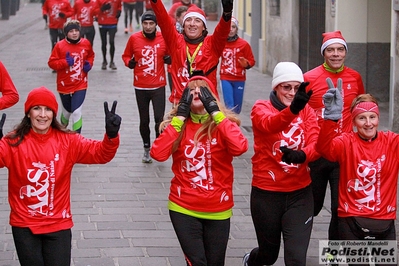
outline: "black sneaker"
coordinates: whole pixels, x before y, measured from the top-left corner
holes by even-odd
[[[113,70],[116,70],[117,68],[115,64],[113,63],[115,62],[110,62],[110,63],[109,67]]]
[[[107,62],[105,61],[103,61],[101,69],[104,70],[106,70],[107,66]]]

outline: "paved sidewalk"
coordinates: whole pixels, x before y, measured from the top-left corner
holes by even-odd
[[[75,165],[72,178],[72,211],[75,224],[73,228],[72,259],[72,266],[100,265],[109,266],[185,266],[183,256],[168,216],[167,203],[171,173],[171,160],[161,163],[141,164],[142,144],[138,129],[138,112],[132,84],[132,74],[130,69],[124,67],[121,56],[128,38],[123,32],[124,26],[121,18],[115,40],[116,46],[115,62],[118,70],[101,70],[102,59],[98,27],[94,43],[96,57],[93,69],[89,72],[89,87],[83,109],[83,123],[82,134],[91,138],[101,139],[105,131],[104,124],[103,102],[118,100],[117,113],[123,117],[121,131],[121,145],[114,160],[106,165]],[[22,110],[28,92],[33,88],[44,85],[55,92],[55,76],[47,66],[47,62],[51,48],[48,30],[44,30],[44,22],[41,16],[41,3],[21,4],[20,10],[7,21],[0,21],[0,59],[8,69],[21,96],[20,102],[15,106],[6,110],[7,118],[4,131],[8,131],[23,118]],[[248,73],[244,105],[242,115],[242,128],[249,140],[250,146],[248,152],[234,160],[235,172],[234,194],[235,198],[234,215],[231,220],[231,236],[228,245],[226,266],[240,266],[243,255],[257,245],[249,208],[249,197],[251,178],[251,158],[253,154],[253,140],[249,113],[256,99],[267,99],[270,92],[271,77],[260,73],[255,69],[250,69]],[[7,169],[0,169],[0,266],[11,266],[18,265],[10,227],[8,223],[9,209],[7,198]],[[326,239],[330,215],[328,195],[325,208],[315,220],[308,255],[308,265],[318,265],[318,239]],[[276,265],[284,265],[282,249]],[[215,22],[209,22],[210,28],[215,26]]]

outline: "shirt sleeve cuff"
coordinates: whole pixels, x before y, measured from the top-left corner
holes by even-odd
[[[173,117],[171,123],[171,124],[175,129],[177,132],[181,132],[181,129],[184,123],[185,122],[176,117]]]
[[[219,112],[213,116],[213,119],[217,125],[223,121],[226,117],[225,116],[222,112]]]

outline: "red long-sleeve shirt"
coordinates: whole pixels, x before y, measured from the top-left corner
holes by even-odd
[[[71,93],[80,90],[87,89],[88,84],[87,79],[87,73],[83,71],[83,66],[86,60],[93,66],[94,58],[95,55],[92,47],[89,41],[82,37],[77,44],[73,44],[64,39],[58,42],[53,49],[48,62],[49,67],[57,71],[57,91],[64,94]],[[66,60],[66,55],[68,51],[74,59],[74,63],[73,66],[69,66]]]
[[[34,234],[39,234],[55,232],[61,230],[70,229],[73,225],[70,200],[71,174],[74,164],[78,163],[87,164],[103,164],[112,160],[116,153],[119,143],[119,137],[109,140],[107,136],[101,141],[86,139],[79,134],[69,134],[51,128],[46,134],[39,134],[31,130],[24,138],[21,144],[15,147],[11,146],[7,143],[8,139],[4,137],[0,140],[0,167],[8,167],[8,198],[11,210],[10,217],[10,226],[27,227],[31,229]]]
[[[67,18],[73,16],[74,12],[68,0],[46,0],[43,5],[42,7],[42,11],[43,15],[47,15],[48,16],[49,26],[50,29],[63,29],[64,24],[67,20]],[[58,13],[64,13],[65,17],[61,18]]]
[[[98,24],[101,25],[117,25],[118,21],[117,14],[121,12],[122,1],[120,0],[97,0],[99,10],[97,20],[98,18]],[[103,11],[101,11],[101,6],[106,3],[110,3],[111,4],[111,8],[107,10]]]
[[[239,81],[246,81],[246,68],[242,67],[238,60],[241,56],[248,60],[249,66],[252,67],[255,65],[255,60],[253,55],[252,50],[248,42],[243,39],[238,37],[238,39],[231,42],[227,42],[224,48],[223,53],[221,58],[220,75],[220,80]]]
[[[253,174],[252,185],[264,190],[284,192],[291,192],[308,186],[311,182],[310,174],[307,164],[318,157],[315,147],[319,130],[314,112],[308,105],[297,115],[293,114],[288,107],[281,111],[277,110],[270,101],[262,100],[257,100],[254,105],[251,112],[251,116],[254,138],[254,154],[252,158],[252,170]],[[305,163],[299,164],[287,164],[281,160],[283,154],[280,150],[280,146],[286,146],[291,149],[304,151],[306,155],[306,159]]]
[[[134,56],[137,63],[133,71],[133,86],[141,88],[158,88],[166,85],[165,65],[163,59],[166,54],[166,45],[161,33],[157,32],[155,38],[151,40],[145,37],[141,31],[135,33],[130,36],[122,56],[125,66],[128,66],[130,59]]]
[[[248,142],[237,124],[225,118],[216,128],[212,133],[212,139],[203,139],[196,146],[193,141],[195,134],[202,124],[193,122],[189,116],[184,132],[182,138],[176,151],[172,153],[172,146],[180,134],[170,124],[154,142],[151,149],[151,157],[159,161],[165,161],[172,155],[173,160],[172,169],[174,176],[171,182],[169,200],[184,208],[195,211],[204,212],[221,212],[231,209],[234,205],[232,189],[234,173],[232,164],[233,156],[239,156],[248,150]]]
[[[10,107],[16,104],[19,100],[19,94],[8,72],[2,62],[0,60],[0,91],[2,95],[0,98],[0,110],[2,110]]]
[[[75,16],[76,18],[80,23],[82,27],[88,27],[93,26],[94,21],[94,17],[97,16],[98,12],[99,12],[99,8],[98,4],[96,0],[92,0],[88,3],[86,3],[82,0],[76,0],[76,1],[73,7]]]
[[[342,133],[341,137],[336,134],[338,126],[336,122],[329,120],[325,120],[320,131],[319,138],[316,147],[317,151],[324,157],[329,160],[339,162],[340,167],[340,171],[338,203],[338,217],[362,216],[375,219],[396,219],[397,199],[397,186],[399,167],[399,135],[389,131],[387,132],[379,131],[376,139],[369,141],[362,140],[357,133]]]
[[[230,29],[231,20],[226,22],[223,18],[221,18],[212,35],[207,35],[201,44],[191,44],[186,42],[183,35],[176,31],[174,21],[168,14],[161,0],[158,0],[156,3],[150,2],[157,17],[158,24],[162,31],[162,34],[168,47],[172,59],[171,70],[173,85],[173,90],[169,98],[170,103],[177,103],[180,99],[183,91],[190,76],[187,64],[187,53],[186,49],[188,49],[191,56],[195,54],[196,49],[198,49],[197,53],[191,65],[191,70],[201,70],[205,73],[217,65],[224,49]],[[216,67],[212,72],[208,74],[207,78],[213,83],[215,88],[217,88]],[[217,97],[219,92],[215,91],[215,93]]]
[[[343,84],[342,92],[343,104],[342,118],[339,122],[341,132],[349,132],[353,131],[352,124],[352,120],[350,110],[350,106],[354,98],[360,94],[366,93],[364,87],[360,74],[351,68],[344,66],[344,69],[338,73],[334,73],[327,71],[323,65],[320,65],[304,74],[304,80],[310,82],[306,89],[308,91],[313,89],[313,93],[308,103],[311,107],[315,110],[319,125],[319,127],[324,120],[322,114],[324,109],[323,96],[329,88],[326,82],[327,77],[331,78],[336,87],[338,78],[342,78]]]

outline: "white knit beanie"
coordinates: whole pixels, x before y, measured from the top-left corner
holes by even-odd
[[[302,70],[300,69],[298,65],[292,62],[279,62],[275,67],[273,73],[272,85],[272,89],[273,89],[281,83],[295,81],[302,82],[304,81],[303,74]]]

